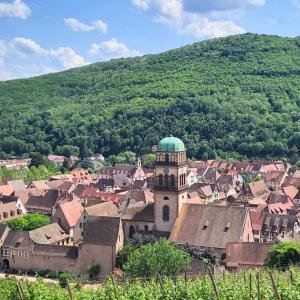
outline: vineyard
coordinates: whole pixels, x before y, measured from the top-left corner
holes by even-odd
[[[18,281],[14,278],[0,279],[0,300],[59,300],[70,299],[79,300],[117,299],[121,300],[134,299],[140,300],[149,299],[153,300],[158,299],[165,300],[172,299],[215,299],[224,300],[230,299],[234,300],[245,299],[274,300],[282,299],[295,300],[300,299],[300,272],[292,269],[285,272],[271,271],[254,271],[236,274],[228,273],[215,279],[211,276],[202,276],[195,279],[183,279],[157,278],[149,281],[141,280],[118,282],[112,278],[108,279],[106,283],[101,286],[92,288],[84,288],[77,284],[72,283],[66,288],[62,288],[54,284],[47,284],[40,280],[34,282],[22,281]]]

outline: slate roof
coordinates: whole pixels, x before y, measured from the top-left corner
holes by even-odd
[[[26,208],[30,209],[34,209],[51,210],[56,204],[58,197],[59,194],[57,190],[47,190],[45,194],[43,195],[37,196],[33,195],[29,196],[29,198],[26,204]]]
[[[210,205],[192,204],[183,204],[179,216],[176,221],[171,233],[170,239],[178,244],[184,244],[188,243],[195,246],[205,247],[224,248],[228,242],[235,242],[240,241],[245,221],[248,213],[248,209],[244,207],[230,207]]]
[[[232,243],[228,243],[226,246],[226,265],[230,267],[236,267],[239,265],[262,266],[264,265],[264,261],[266,257],[268,251],[272,244],[265,243],[237,242]]]
[[[0,223],[0,240],[5,231],[7,227],[7,225],[5,224]]]
[[[114,217],[102,216],[100,217],[87,217],[87,218],[84,224],[83,243],[101,245],[105,245],[114,246],[117,241],[119,233],[121,221],[119,217]]]
[[[24,248],[31,248],[33,244],[29,236],[29,232],[20,230],[15,231],[11,230],[12,231],[9,231],[7,236],[3,243],[3,247]]]
[[[76,259],[78,256],[78,247],[72,246],[52,245],[45,245],[35,244],[33,248],[34,254],[36,255],[41,254],[39,255],[59,256],[65,257],[71,259]]]
[[[118,214],[118,210],[115,204],[111,202],[104,202],[106,203],[102,203],[86,207],[86,211],[87,215],[92,216],[115,216]]]
[[[140,221],[149,222],[154,222],[154,204],[152,203],[148,204],[137,204],[133,206],[127,208],[125,212],[122,216],[122,220]]]
[[[53,244],[65,239],[69,237],[69,236],[57,223],[53,223],[36,229],[28,232],[31,239],[32,240],[36,243],[39,244]]]

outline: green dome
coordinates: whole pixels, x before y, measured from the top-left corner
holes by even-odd
[[[179,138],[173,137],[165,137],[167,138],[163,138],[158,144],[158,151],[167,152],[176,152],[185,151],[185,147],[183,142]]]

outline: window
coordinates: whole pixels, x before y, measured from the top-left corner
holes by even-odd
[[[9,249],[7,248],[3,248],[2,252],[2,256],[7,256],[5,257],[9,256]]]
[[[26,258],[28,257],[28,252],[27,251],[23,251],[23,257]]]
[[[133,225],[132,224],[129,228],[129,238],[132,238],[135,233],[135,229]]]
[[[165,187],[168,187],[169,185],[169,176],[167,175],[165,175]]]
[[[170,199],[166,196],[162,199],[164,200],[168,200]]]
[[[163,186],[163,176],[161,173],[159,176],[159,186]]]
[[[145,231],[146,231],[150,230],[148,229],[148,225],[145,225],[144,227]]]
[[[165,162],[168,163],[169,163],[169,154],[166,154],[165,157]]]
[[[12,250],[12,253],[11,254],[13,258],[16,254],[16,250]]]
[[[165,205],[163,207],[163,221],[168,222],[169,220],[169,206]]]
[[[259,231],[257,230],[253,230],[253,234],[257,235],[258,233],[259,235]]]
[[[22,257],[22,251],[20,249],[18,252],[18,256],[21,257]]]
[[[171,187],[175,187],[175,179],[174,175],[171,175],[170,178],[170,183]]]

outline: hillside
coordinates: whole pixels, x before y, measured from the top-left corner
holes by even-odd
[[[128,150],[141,154],[151,151],[150,147],[166,134],[172,134],[183,139],[188,149],[188,157],[207,158],[215,157],[247,159],[260,158],[269,159],[286,158],[293,162],[299,160],[300,148],[300,38],[285,38],[274,36],[246,34],[201,42],[159,54],[92,64],[88,66],[48,75],[27,79],[4,82],[0,83],[1,122],[0,127],[0,156],[13,155],[27,155],[34,150],[45,154],[50,151],[55,153],[60,145],[81,145],[84,140],[92,152],[106,155],[115,154]]]

